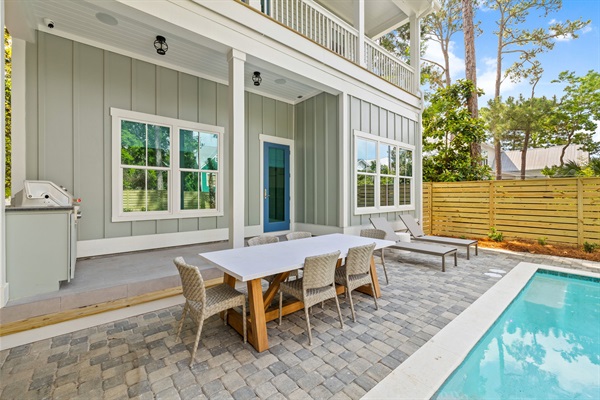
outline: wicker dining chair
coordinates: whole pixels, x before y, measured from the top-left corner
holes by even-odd
[[[386,232],[382,230],[378,229],[362,229],[359,236],[368,238],[384,240],[386,236]],[[388,276],[386,267],[385,262],[384,253],[385,249],[374,250],[374,254],[380,256],[386,280],[386,284],[389,284]]]
[[[308,238],[312,237],[312,233],[308,232],[305,232],[300,231],[296,232],[293,232],[286,234],[286,238],[289,242],[289,240],[294,240]]]
[[[370,268],[370,261],[375,247],[375,243],[354,247],[349,249],[345,265],[335,270],[335,283],[345,287],[345,293],[350,303],[353,321],[356,322],[356,317],[352,298],[351,291],[361,286],[370,284],[374,293],[374,283]],[[378,309],[377,297],[374,294],[375,307]]]
[[[227,311],[233,307],[242,306],[242,314],[244,338],[244,343],[247,343],[246,318],[246,296],[225,283],[206,289],[204,281],[197,267],[187,264],[182,257],[178,257],[173,260],[179,272],[182,283],[183,295],[186,301],[177,333],[177,338],[179,338],[186,315],[188,312],[191,319],[198,324],[198,328],[190,362],[190,366],[192,366],[199,342],[204,320],[211,316],[221,312],[225,312],[224,319],[225,326],[227,323]]]
[[[268,244],[275,243],[279,242],[279,238],[275,236],[267,235],[261,235],[252,238],[247,241],[249,247],[250,246],[255,246]],[[272,282],[275,277],[275,275],[272,275],[261,278],[263,279],[270,283]]]
[[[306,257],[304,264],[304,273],[302,278],[289,282],[281,282],[279,290],[279,325],[281,325],[282,319],[282,315],[283,293],[290,295],[303,302],[309,340],[309,345],[312,345],[312,338],[309,314],[309,308],[316,304],[332,298],[335,300],[342,330],[343,328],[343,322],[336,291],[334,280],[336,267],[340,252],[334,252],[316,256]]]
[[[264,245],[265,244],[275,243],[279,242],[279,238],[275,236],[265,235],[261,235],[252,238],[248,240],[248,246]]]

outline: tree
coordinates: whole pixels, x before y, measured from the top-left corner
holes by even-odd
[[[475,30],[473,20],[473,4],[472,0],[462,0],[462,9],[465,55],[465,78],[473,83],[474,88],[477,88],[476,62],[475,49]],[[474,93],[469,97],[467,105],[472,117],[474,118],[478,118],[478,97],[476,93]],[[473,142],[471,145],[471,157],[474,163],[480,158],[481,152],[481,146],[479,142]]]
[[[551,23],[547,29],[542,28],[530,29],[523,28],[530,11],[540,11],[543,16],[547,17],[549,13],[557,11],[562,7],[562,0],[486,0],[486,6],[498,13],[497,24],[497,30],[493,33],[498,37],[497,45],[496,74],[494,99],[500,98],[500,86],[506,78],[517,81],[530,76],[533,72],[532,68],[541,68],[536,59],[537,54],[551,50],[554,46],[554,38],[568,36],[578,38],[576,32],[589,24],[589,20],[585,22],[581,20]],[[501,180],[501,147],[500,138],[496,137],[494,141],[496,162],[496,178]],[[502,69],[504,57],[509,55],[518,55],[518,59],[503,73]]]
[[[12,67],[11,63],[12,55],[12,40],[10,35],[6,28],[4,29],[5,65],[5,155],[6,153],[5,162],[5,197],[10,197],[11,193],[11,93],[12,81],[11,77]]]
[[[551,127],[550,123],[555,105],[553,101],[549,100],[545,97],[539,98],[532,97],[527,99],[521,94],[518,99],[511,97],[507,99],[504,119],[506,123],[506,130],[514,139],[513,148],[521,151],[521,179],[525,179],[527,151],[532,143],[537,144],[547,138]]]
[[[573,72],[565,71],[561,72],[558,79],[552,82],[564,83],[568,85],[563,89],[564,94],[557,106],[556,111],[551,122],[553,127],[553,141],[555,145],[562,145],[563,149],[560,158],[560,166],[565,165],[564,155],[567,147],[572,144],[580,145],[584,150],[589,152],[593,155],[600,153],[600,143],[594,141],[593,136],[597,127],[595,120],[600,120],[600,73],[592,70],[582,77],[577,77]]]
[[[464,80],[460,80],[446,88],[439,88],[432,96],[430,106],[426,108],[423,114],[423,149],[425,155],[423,161],[423,180],[428,181],[460,181],[490,179],[490,168],[482,164],[480,160],[472,160],[470,146],[474,142],[481,142],[485,136],[484,121],[479,118],[473,118],[467,107],[468,98],[474,93],[480,95],[481,91],[475,88],[472,82]]]

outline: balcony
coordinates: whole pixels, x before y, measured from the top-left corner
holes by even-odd
[[[329,10],[317,3],[307,0],[272,0],[262,2],[262,11],[280,23],[303,35],[312,41],[338,54],[346,59],[363,67],[396,86],[412,94],[416,94],[418,89],[414,68],[405,63],[379,45],[378,43],[366,36],[360,41],[358,30]]]

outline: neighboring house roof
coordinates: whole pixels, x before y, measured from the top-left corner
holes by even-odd
[[[560,157],[562,152],[563,146],[556,146],[547,148],[536,148],[528,149],[527,153],[526,166],[526,171],[534,171],[555,165],[560,165]],[[507,173],[520,171],[521,159],[521,151],[506,151],[502,153],[502,171]],[[564,159],[565,163],[570,160],[580,163],[589,161],[589,153],[576,146],[568,146],[565,152]]]

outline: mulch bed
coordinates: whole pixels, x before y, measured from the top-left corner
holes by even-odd
[[[501,242],[496,242],[486,238],[487,239],[479,239],[479,246],[483,248],[492,248],[503,249],[518,252],[525,252],[535,254],[542,254],[581,259],[592,261],[600,262],[600,248],[591,253],[586,252],[580,247],[563,244],[555,244],[555,243],[543,245],[533,241],[523,240],[505,240]]]

